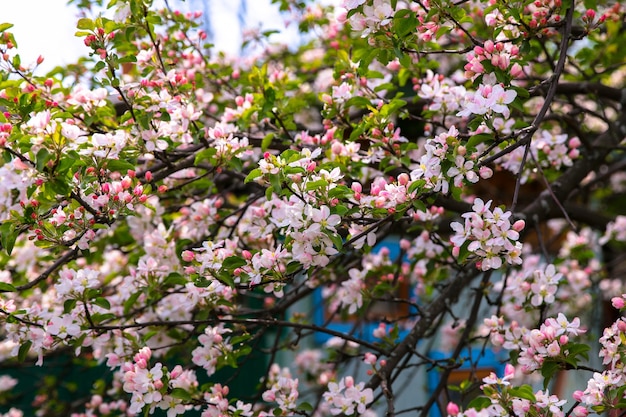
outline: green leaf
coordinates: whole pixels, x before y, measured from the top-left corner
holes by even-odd
[[[91,316],[93,322],[96,323],[100,323],[106,320],[112,320],[117,318],[116,314],[110,313],[103,314],[99,313],[93,313]]]
[[[279,193],[282,189],[282,182],[279,174],[270,174],[270,175],[269,179],[274,191],[275,192]]]
[[[3,282],[0,282],[0,292],[15,292],[16,290],[16,288],[11,284]]]
[[[71,190],[67,183],[60,178],[55,178],[53,181],[49,182],[51,189],[56,193],[62,196],[66,196],[70,194]]]
[[[170,273],[166,278],[164,282],[165,285],[183,285],[187,284],[188,280],[180,274],[178,273]]]
[[[224,268],[228,270],[233,270],[236,268],[244,266],[248,263],[246,260],[238,256],[230,256],[224,260],[222,264],[223,268]]]
[[[257,168],[258,169],[253,169],[246,177],[244,181],[244,183],[248,183],[263,175],[261,169]]]
[[[262,151],[266,151],[271,144],[274,137],[275,136],[274,133],[268,133],[263,139],[261,145],[261,147]]]
[[[490,406],[492,404],[490,399],[485,397],[480,396],[475,398],[468,404],[468,408],[473,408],[477,410],[481,410],[486,408]]]
[[[127,161],[117,159],[119,160],[107,160],[106,164],[106,168],[110,170],[112,172],[116,172],[116,171],[121,173],[124,174],[129,170],[133,170],[135,169],[135,165]]]
[[[341,251],[343,247],[343,242],[342,238],[338,234],[330,232],[327,232],[327,234],[333,243],[335,247],[338,251]]]
[[[361,96],[354,96],[347,100],[345,104],[346,107],[351,107],[353,106],[358,107],[367,108],[372,106],[371,100],[365,97]]]
[[[91,19],[87,18],[82,18],[78,20],[77,25],[77,29],[84,30],[88,30],[93,31],[95,27],[94,23]]]
[[[306,185],[306,189],[307,191],[311,191],[317,189],[324,188],[328,186],[328,182],[324,179],[319,179],[321,180],[307,182]]]
[[[230,274],[226,273],[220,273],[218,277],[219,281],[226,285],[230,287],[235,287],[235,283],[233,278]]]
[[[547,389],[549,383],[552,378],[561,368],[558,362],[552,361],[545,361],[542,366],[541,373],[544,379],[543,383],[544,389]]]
[[[399,38],[403,38],[413,31],[416,31],[417,25],[417,20],[413,15],[408,15],[405,17],[397,17],[399,13],[396,13],[396,17],[394,17],[394,30],[396,34]]]
[[[194,164],[197,164],[203,161],[210,161],[212,157],[216,154],[217,150],[216,148],[212,147],[211,147],[198,152],[194,160]]]
[[[586,9],[590,9],[597,10],[597,1],[595,0],[584,0],[583,3]],[[1,25],[0,27],[0,32],[1,30]]]
[[[0,24],[0,32],[3,32],[7,30],[8,29],[12,28],[14,25],[15,24],[7,23],[4,23]]]
[[[9,255],[10,255],[14,247],[14,245],[18,235],[16,232],[14,224],[11,222],[4,222],[0,227],[0,241],[3,247]]]
[[[516,397],[528,400],[532,403],[536,403],[536,398],[533,390],[530,385],[522,385],[522,386],[510,388],[509,393]]]
[[[572,357],[573,356],[574,357],[579,355],[588,360],[588,353],[590,349],[590,346],[585,344],[568,344],[567,346],[568,356]]]
[[[64,313],[70,313],[75,307],[77,303],[77,300],[75,299],[69,299],[64,302]]]
[[[106,298],[102,297],[98,297],[93,300],[93,303],[102,308],[109,310],[111,306],[110,305],[109,301]]]
[[[190,401],[192,400],[192,396],[190,395],[188,391],[182,388],[174,388],[170,393],[170,395],[174,398],[179,399],[185,401]]]
[[[307,402],[303,402],[298,405],[298,409],[305,412],[310,412],[314,411],[314,409],[312,405]]]
[[[18,354],[18,361],[20,362],[24,362],[29,351],[33,343],[29,340],[22,344],[19,349]]]
[[[134,306],[141,293],[142,292],[138,291],[130,296],[124,303],[124,315],[128,314]]]
[[[471,149],[477,146],[477,145],[493,139],[493,135],[484,133],[482,134],[477,134],[470,137],[466,145],[466,147]]]

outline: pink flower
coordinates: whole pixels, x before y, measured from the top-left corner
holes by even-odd
[[[446,411],[448,415],[453,416],[454,416],[458,415],[459,411],[460,411],[458,405],[452,402],[449,402],[446,407]]]

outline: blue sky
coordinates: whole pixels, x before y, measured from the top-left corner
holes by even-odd
[[[45,61],[41,66],[42,70],[41,74],[58,65],[66,64],[75,61],[76,57],[84,53],[86,49],[81,39],[74,38],[76,15],[76,10],[66,6],[66,0],[21,0],[17,1],[4,1],[0,18],[3,22],[9,22],[15,25],[11,30],[14,34],[18,43],[18,49],[23,64],[34,63],[39,55],[45,56]]]
[[[88,49],[84,46],[82,39],[74,37],[77,14],[75,8],[67,6],[67,0],[4,0],[0,17],[0,23],[9,22],[15,25],[11,30],[15,34],[23,64],[34,63],[40,54],[46,58],[37,74],[43,74],[56,66],[74,62],[78,56],[88,53]],[[236,54],[241,40],[238,32],[239,26],[237,15],[238,1],[232,0],[212,1],[211,15],[216,37],[215,42],[219,49]],[[254,26],[263,21],[264,29],[281,28],[281,19],[276,9],[269,4],[271,0],[248,0],[248,18]],[[285,34],[286,39],[290,36]]]

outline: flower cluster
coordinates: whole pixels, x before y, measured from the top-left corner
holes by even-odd
[[[350,17],[349,22],[353,30],[361,33],[361,37],[366,37],[373,32],[378,30],[391,22],[391,18],[393,13],[393,9],[389,3],[383,0],[373,0],[372,4],[365,4],[362,8],[362,13],[357,12]],[[347,1],[345,5],[348,10],[352,9],[365,2],[363,1]]]
[[[168,381],[173,386],[175,380],[182,373],[182,369],[176,369],[170,373],[163,366],[159,361],[149,369],[149,363],[152,353],[150,349],[146,347],[141,349],[134,357],[132,362],[125,363],[122,367],[124,374],[123,382],[124,382],[123,388],[125,392],[132,394],[129,410],[130,413],[139,413],[147,404],[152,413],[156,406],[169,410],[168,414],[174,416],[185,412],[186,408],[180,401],[166,394]]]
[[[230,391],[229,387],[218,383],[211,386],[210,390],[204,394],[204,399],[207,404],[206,409],[202,412],[201,417],[221,417],[227,415],[231,415],[249,417],[253,415],[252,409],[252,405],[239,400],[234,404],[230,404],[227,397]]]
[[[620,242],[626,242],[626,216],[618,215],[613,221],[608,224],[604,234],[599,241],[600,244],[605,244],[612,240]]]
[[[352,377],[345,377],[340,380],[339,383],[331,382],[328,385],[328,390],[323,394],[324,400],[331,406],[330,410],[333,415],[341,414],[346,415],[362,415],[367,412],[367,407],[373,400],[373,391],[369,388],[364,388],[364,383],[359,383],[355,385],[354,381]]]
[[[495,76],[484,76],[483,79],[484,84],[481,84],[476,92],[468,92],[465,97],[465,101],[461,106],[462,110],[455,114],[460,117],[467,117],[473,114],[478,115],[489,115],[500,114],[503,118],[508,118],[510,114],[509,106],[517,96],[517,92],[512,89],[505,89],[503,85],[499,84],[490,84],[489,81],[495,81]]]
[[[579,355],[586,355],[586,349],[579,350],[581,346],[570,343],[575,338],[586,331],[580,327],[580,320],[577,316],[571,322],[560,312],[556,318],[549,318],[537,329],[530,330],[515,323],[505,326],[503,319],[493,316],[485,320],[485,324],[491,331],[491,342],[497,347],[503,347],[509,350],[519,350],[518,362],[525,373],[530,373],[541,368],[545,360],[560,360],[565,357],[573,361]]]
[[[568,167],[572,166],[574,160],[578,158],[580,154],[579,147],[582,145],[580,139],[576,137],[570,137],[566,134],[556,134],[548,130],[541,129],[536,134],[538,137],[533,140],[530,150],[533,161],[529,159],[522,168],[523,155],[526,151],[526,147],[520,147],[514,150],[502,158],[502,167],[516,174],[522,169],[522,182],[527,182],[531,177],[536,169],[535,162],[543,169],[550,169],[559,170],[563,167]]]
[[[276,364],[272,364],[268,378],[266,382],[267,390],[263,392],[262,397],[264,401],[270,402],[274,402],[280,407],[275,411],[280,413],[275,415],[288,415],[296,409],[299,395],[298,386],[298,379],[293,379],[288,368],[281,368]]]
[[[481,61],[487,61],[494,67],[504,70],[509,70],[511,59],[515,59],[519,53],[519,49],[515,44],[499,42],[494,43],[492,40],[487,40],[483,46],[476,46],[473,51],[467,55],[468,62],[465,66],[465,78],[472,79],[481,74],[485,74],[485,68]],[[522,69],[519,63],[514,63],[510,69],[511,75],[515,78],[519,77],[522,73]]]
[[[510,219],[512,212],[505,212],[497,206],[492,212],[490,208],[492,201],[484,202],[480,198],[476,198],[472,207],[473,211],[461,215],[465,220],[464,224],[457,222],[450,223],[454,234],[450,239],[454,247],[454,252],[458,257],[462,248],[478,257],[477,266],[483,271],[500,268],[504,262],[511,264],[521,264],[521,254],[522,244],[518,241],[520,232],[524,227],[524,220],[518,220],[512,225]]]
[[[225,328],[223,324],[213,327],[207,326],[203,334],[198,337],[198,341],[201,345],[192,351],[192,362],[198,366],[204,368],[209,376],[215,373],[217,365],[218,359],[225,354],[232,351],[232,346],[226,341],[224,339],[223,335],[229,333],[229,329]]]
[[[507,415],[519,417],[525,417],[531,415],[550,417],[564,417],[563,407],[567,401],[549,393],[541,391],[533,392],[531,386],[525,385],[516,388],[512,383],[516,371],[512,365],[506,364],[504,375],[501,379],[493,373],[483,379],[483,384],[480,388],[489,400],[485,406],[479,410],[472,408],[460,412],[459,406],[453,402],[449,403],[446,409],[448,416],[457,417],[494,417]]]
[[[599,357],[602,358],[602,364],[607,368],[601,372],[594,372],[593,376],[588,380],[586,389],[574,392],[574,398],[582,403],[588,413],[590,410],[599,411],[613,407],[615,401],[621,400],[622,387],[624,383],[624,367],[626,363],[626,347],[624,342],[626,338],[626,320],[622,317],[613,322],[611,326],[604,329],[602,337],[599,339],[600,347]],[[626,298],[623,294],[619,297],[614,297],[612,301],[613,306],[623,312]]]

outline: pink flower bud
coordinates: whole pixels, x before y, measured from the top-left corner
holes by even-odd
[[[515,373],[515,369],[513,365],[511,364],[506,364],[505,369],[505,377],[513,377]]]
[[[275,401],[276,398],[275,393],[274,391],[268,390],[269,391],[265,391],[262,395],[263,400],[267,402],[271,402]]]
[[[523,74],[523,70],[520,64],[518,63],[514,63],[510,70],[511,75],[515,78],[520,78]]]
[[[404,173],[403,173],[398,176],[398,183],[401,185],[407,185],[410,179],[408,174]]]
[[[396,71],[400,69],[402,67],[397,59],[396,60],[390,61],[387,65],[387,69],[388,69],[392,71]]]
[[[178,365],[176,365],[172,371],[170,373],[170,379],[175,379],[177,378],[182,374],[183,370],[182,366]]]
[[[94,407],[98,407],[103,401],[102,397],[99,395],[93,395],[90,402],[90,405]]]
[[[492,174],[493,176],[493,172],[490,167],[484,166],[483,166],[479,168],[479,175],[482,179],[486,179],[491,178]]]
[[[488,53],[490,54],[493,53],[494,49],[494,42],[490,40],[487,40],[484,44],[484,50]]]
[[[513,229],[514,230],[518,232],[522,231],[525,227],[525,221],[520,219],[515,222],[512,227]]]
[[[625,303],[623,298],[621,297],[615,297],[611,299],[611,302],[614,308],[619,309],[625,308],[624,307]]]
[[[182,259],[186,262],[190,262],[194,260],[195,258],[195,254],[194,252],[189,250],[185,250],[181,255]]]
[[[572,395],[573,399],[576,401],[581,401],[584,394],[583,391],[579,390],[576,390]]]
[[[579,147],[581,146],[581,142],[579,138],[578,137],[574,137],[569,140],[568,145],[569,147],[574,149]]]
[[[446,411],[450,416],[454,416],[458,415],[459,411],[460,411],[458,405],[452,402],[449,402],[446,407]]]
[[[131,187],[132,183],[132,181],[130,177],[126,176],[122,179],[121,184],[121,185],[123,189],[127,189]]]
[[[364,362],[370,365],[374,365],[376,363],[377,359],[377,357],[373,354],[369,352],[366,352],[364,355]]]
[[[575,417],[586,417],[589,413],[589,412],[585,407],[581,406],[576,406],[571,414]]]

